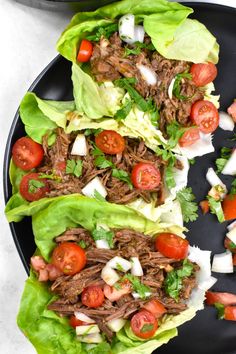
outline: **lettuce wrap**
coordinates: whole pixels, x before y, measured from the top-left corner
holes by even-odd
[[[130,353],[149,354],[178,334],[177,327],[194,317],[196,311],[203,308],[204,291],[197,288],[196,293],[189,301],[189,307],[178,315],[165,315],[155,335],[150,340],[143,340],[135,336],[130,327],[129,322],[118,332],[112,343],[108,344],[105,340],[101,344],[93,345],[81,343],[76,339],[75,332],[70,326],[67,318],[61,318],[51,311],[46,306],[56,298],[50,291],[48,285],[38,281],[36,275],[32,271],[26,283],[20,306],[17,321],[19,327],[32,343],[39,354],[84,353]],[[33,216],[33,228],[36,244],[38,248],[37,253],[42,255],[45,259],[49,261],[52,250],[55,246],[54,238],[66,230],[77,226],[92,230],[99,224],[107,225],[111,228],[128,228],[145,233],[148,237],[162,231],[166,231],[165,225],[157,225],[140,216],[126,207],[114,205],[79,196],[68,196],[57,200]],[[205,258],[205,272],[209,277],[208,270],[210,266],[210,251]],[[199,250],[193,249],[190,253],[194,262],[193,254],[198,260],[202,258]],[[170,227],[169,231],[174,232],[181,231]]]

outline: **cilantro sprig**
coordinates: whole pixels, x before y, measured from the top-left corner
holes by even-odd
[[[175,79],[172,93],[173,91],[174,96],[180,100],[187,100],[193,96],[190,97],[182,95],[181,94],[181,87],[182,79],[186,78],[188,79],[192,79],[192,75],[189,73],[180,73],[175,76]]]
[[[151,293],[151,289],[147,286],[141,283],[141,282],[138,277],[135,276],[130,274],[126,274],[120,281],[129,280],[132,285],[134,291],[138,293],[141,299],[145,299],[147,297],[146,293]]]
[[[183,220],[186,222],[192,221],[191,222],[196,220],[198,216],[197,212],[198,208],[197,204],[195,201],[195,197],[192,191],[192,188],[190,187],[186,187],[182,189],[177,193],[176,197],[180,204],[183,216]]]
[[[156,50],[153,44],[151,43],[147,44],[147,43],[136,42],[132,45],[135,47],[131,48],[125,47],[125,51],[124,56],[126,57],[130,55],[138,55],[140,54],[142,49],[147,49],[153,51],[155,51]]]
[[[208,195],[207,198],[208,199],[211,213],[216,215],[219,222],[221,223],[225,221],[225,219],[221,203],[221,200],[217,200],[212,197]]]
[[[118,24],[116,23],[111,23],[113,24],[109,24],[103,27],[100,27],[98,28],[96,33],[94,34],[89,35],[85,38],[88,40],[96,42],[99,41],[102,36],[108,39],[109,39],[112,34],[118,30]]]

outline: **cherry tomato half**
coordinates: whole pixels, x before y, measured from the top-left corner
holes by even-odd
[[[208,200],[204,200],[199,203],[199,204],[201,208],[204,215],[208,213],[210,209],[209,202]]]
[[[40,199],[44,197],[49,190],[48,184],[46,179],[39,178],[39,174],[37,173],[29,173],[23,177],[20,183],[19,190],[22,197],[29,201],[35,201]]]
[[[229,220],[234,219],[236,218],[236,195],[227,195],[224,199],[222,203],[222,206],[224,214],[225,220]]]
[[[191,66],[190,72],[192,75],[192,79],[193,81],[197,87],[204,86],[211,82],[216,78],[217,74],[217,69],[215,65],[213,63],[209,62],[208,63],[204,63],[194,64]]]
[[[143,190],[150,190],[154,189],[158,187],[161,181],[161,175],[159,169],[155,167],[152,163],[145,163],[141,162],[137,164],[136,164],[133,169],[131,174],[131,178],[132,182],[135,187],[135,188]]]
[[[192,119],[193,123],[197,125],[198,126],[200,131],[206,134],[214,132],[217,128],[219,124],[219,114],[216,108],[212,102],[205,100],[199,100],[201,101],[197,101],[192,105],[191,109],[190,118]]]
[[[224,319],[227,320],[236,321],[236,306],[226,306],[224,310]]]
[[[141,310],[133,316],[131,320],[131,328],[135,335],[141,338],[146,339],[151,338],[155,333],[158,327],[158,323],[154,315],[148,311],[146,310]]]
[[[234,294],[223,292],[215,292],[207,291],[205,295],[206,297],[206,304],[209,305],[213,305],[216,303],[220,303],[227,306],[228,305],[235,305],[236,303],[236,295]]]
[[[191,128],[187,129],[179,140],[178,142],[181,147],[191,146],[193,144],[200,139],[199,128],[195,127],[189,127]]]
[[[232,253],[236,253],[236,246],[226,235],[224,241],[224,246],[225,248],[230,250]]]
[[[98,307],[102,305],[104,301],[104,294],[102,289],[98,286],[89,286],[83,290],[81,297],[81,301],[83,305],[88,306],[86,307],[94,308]]]
[[[69,320],[69,324],[74,328],[78,327],[76,326],[87,325],[87,323],[82,321],[78,319],[77,319],[75,315],[72,315]]]
[[[31,139],[31,138],[27,137],[23,137],[19,139],[18,139],[13,146],[12,153],[12,158],[15,165],[25,171],[30,170],[38,166],[41,162],[43,158],[44,154],[44,152],[42,146]]]
[[[125,139],[118,133],[112,130],[105,130],[95,136],[95,142],[98,148],[102,151],[107,154],[112,154],[110,155],[121,153],[124,151],[125,147]]]
[[[84,250],[78,245],[74,243],[66,242],[59,244],[53,251],[52,256],[52,264],[53,264],[65,274],[68,275],[73,275],[77,273],[82,270],[85,266],[86,262],[86,255]]]
[[[162,233],[157,235],[156,239],[156,243],[155,243],[157,251],[158,251],[164,255],[165,257],[172,258],[180,260],[186,258],[188,251],[189,242],[185,239],[181,238],[181,237],[171,233]]]
[[[234,101],[228,108],[227,110],[228,114],[232,117],[233,121],[236,122],[236,101]]]
[[[84,38],[81,42],[79,50],[77,56],[77,60],[80,62],[88,62],[92,54],[93,50],[93,46],[91,42],[85,39]]]
[[[143,305],[144,310],[145,309],[154,315],[156,318],[160,318],[163,314],[167,312],[167,310],[165,308],[162,303],[161,303],[157,300],[156,299],[152,299]]]

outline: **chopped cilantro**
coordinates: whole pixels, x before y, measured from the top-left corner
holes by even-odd
[[[84,133],[85,136],[94,135],[96,136],[97,135],[104,130],[100,128],[98,129],[91,129],[89,128],[85,130]]]
[[[127,183],[128,184],[130,189],[132,190],[133,188],[129,174],[125,171],[121,169],[116,169],[115,167],[112,171],[112,176]]]
[[[86,242],[84,240],[80,240],[78,243],[78,244],[81,248],[85,249],[87,246]]]
[[[114,117],[117,121],[121,121],[121,120],[125,119],[130,112],[132,108],[133,103],[132,100],[128,99],[126,99],[125,102],[121,108],[116,112]]]
[[[111,248],[113,247],[113,241],[114,233],[112,231],[103,229],[101,226],[100,228],[96,229],[93,231],[92,232],[93,239],[96,241],[97,240],[106,240]]]
[[[236,179],[234,179],[231,185],[230,193],[231,195],[235,195],[236,193]]]
[[[130,281],[135,292],[137,292],[142,299],[144,299],[146,298],[146,294],[147,292],[151,292],[151,289],[147,286],[141,283],[138,277],[134,276],[130,274],[126,274],[121,280],[121,282],[126,279]]]
[[[76,177],[80,177],[82,174],[82,172],[83,162],[80,160],[75,161],[77,160],[71,159],[73,160],[67,160],[66,169],[66,173],[68,174],[72,174],[76,176]]]
[[[108,167],[113,167],[114,165],[111,160],[106,159],[104,155],[100,155],[99,157],[98,155],[94,162],[95,166],[101,169],[110,168]]]
[[[113,24],[108,24],[108,25],[103,27],[99,27],[96,33],[92,35],[89,35],[85,38],[88,40],[97,42],[98,41],[99,41],[102,36],[108,39],[112,34],[118,30],[118,24],[116,23],[111,23]]]
[[[154,326],[154,324],[150,323],[145,323],[142,327],[140,331],[141,333],[145,333],[153,330]]]
[[[133,48],[128,48],[126,45],[125,50],[124,56],[127,57],[129,55],[139,55],[141,53],[141,49],[145,49],[144,48],[149,50],[154,51],[156,50],[153,44],[151,43],[148,44],[139,42],[135,42]]]
[[[166,130],[169,138],[168,143],[168,144],[171,149],[175,147],[177,144],[179,140],[182,136],[186,129],[182,127],[181,126],[178,122],[174,121],[168,125],[167,126]]]
[[[216,215],[219,222],[221,223],[225,221],[224,214],[222,208],[221,202],[220,200],[216,200],[212,197],[208,195],[207,198],[208,199],[211,213]]]
[[[216,302],[214,305],[216,308],[218,312],[218,319],[224,319],[225,306],[223,304],[219,303]]]
[[[193,157],[192,159],[188,159],[188,161],[190,165],[194,165],[196,161]]]
[[[232,151],[230,148],[224,147],[220,149],[220,157],[216,159],[215,163],[217,168],[217,172],[216,170],[217,173],[223,172],[222,171],[226,164],[228,160],[231,155]]]
[[[30,179],[28,183],[28,192],[31,193],[36,193],[39,188],[45,187],[45,183],[44,183],[41,181],[34,179]]]
[[[124,269],[120,263],[116,263],[116,266],[117,270],[122,271],[120,272],[124,272]]]
[[[58,180],[58,181],[62,179],[61,178],[53,173],[52,174],[40,173],[39,173],[38,177],[41,179],[45,179]]]
[[[186,100],[190,98],[192,97],[186,97],[188,96],[181,95],[181,83],[183,78],[191,79],[192,77],[193,76],[189,73],[180,73],[175,76],[175,79],[173,88],[173,92],[174,96],[180,100]]]
[[[180,204],[183,216],[183,219],[185,222],[194,221],[196,220],[198,216],[197,212],[198,208],[197,203],[193,200],[195,200],[195,197],[192,191],[192,188],[190,187],[186,187],[182,189],[177,193],[176,197]]]

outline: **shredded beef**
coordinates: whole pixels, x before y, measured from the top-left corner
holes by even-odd
[[[83,228],[73,228],[71,229],[66,231],[61,235],[55,238],[56,243],[73,241],[79,243],[80,241],[84,241],[86,246],[86,247],[95,246],[95,243],[89,232]]]

